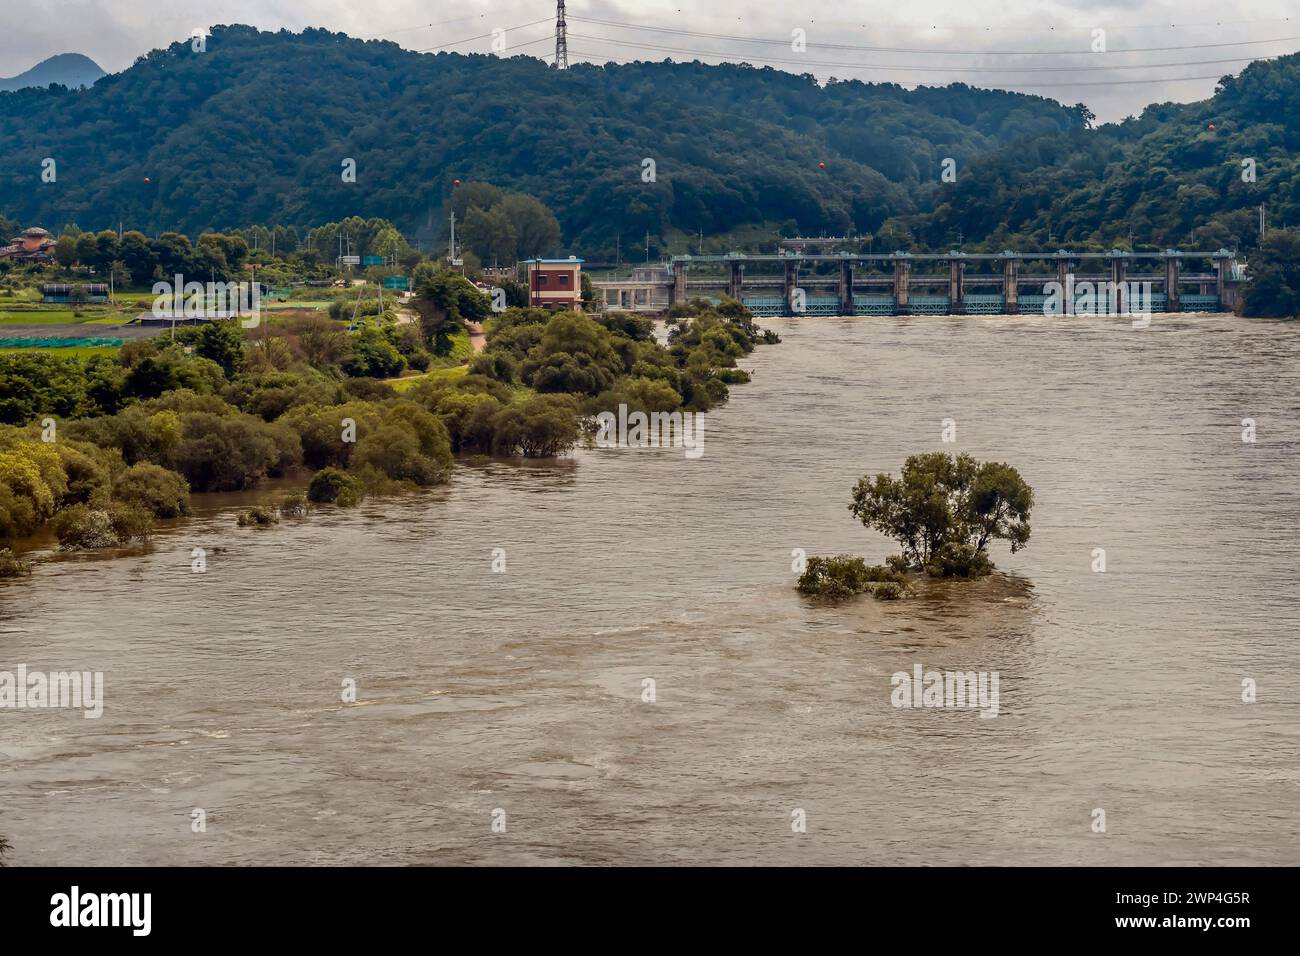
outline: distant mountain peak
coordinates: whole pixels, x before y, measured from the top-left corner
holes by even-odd
[[[79,53],[64,53],[47,58],[26,71],[14,77],[0,77],[0,92],[19,90],[28,87],[46,87],[56,83],[72,88],[92,85],[106,74],[93,60]]]

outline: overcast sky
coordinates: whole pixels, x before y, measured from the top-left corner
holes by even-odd
[[[818,76],[932,85],[953,82],[1041,93],[1071,104],[1085,101],[1102,120],[1120,119],[1153,102],[1197,100],[1211,95],[1217,77],[1239,71],[1249,59],[1300,51],[1300,19],[1300,0],[1132,0],[1123,4],[1078,0],[918,0],[908,3],[865,3],[860,0],[784,0],[758,12],[753,3],[726,0],[678,6],[681,0],[569,0],[570,60],[740,60]],[[320,26],[364,37],[381,35],[412,49],[446,48],[466,52],[491,52],[491,30],[503,28],[510,53],[553,54],[554,0],[36,0],[0,0],[0,77],[20,73],[46,57],[67,51],[86,54],[111,73],[128,67],[137,56],[216,23],[245,23],[268,29]],[[806,30],[807,50],[791,49],[794,29]],[[1105,30],[1106,52],[1092,52],[1094,30]],[[1124,49],[1191,47],[1125,54]],[[872,50],[863,47],[905,48],[916,53]]]

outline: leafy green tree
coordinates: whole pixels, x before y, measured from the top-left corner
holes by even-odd
[[[153,463],[141,462],[130,467],[118,477],[114,487],[114,496],[119,500],[142,507],[157,517],[166,519],[190,514],[189,488],[183,476]]]
[[[138,231],[129,231],[124,233],[118,245],[118,257],[124,263],[133,284],[140,286],[146,285],[152,281],[157,267],[157,261],[146,237]]]
[[[175,453],[176,466],[192,488],[199,491],[235,490],[253,485],[263,477],[281,472],[302,460],[301,444],[296,434],[281,423],[266,423],[246,414],[221,415],[204,412],[188,412],[180,416],[182,436]]]
[[[936,574],[970,576],[988,570],[987,547],[994,540],[1007,540],[1013,553],[1026,546],[1030,533],[1029,519],[1034,494],[1015,468],[1002,463],[978,463],[970,456],[929,453],[908,457],[898,480],[885,474],[863,477],[854,488],[850,511],[864,524],[898,541],[909,566]]]
[[[94,238],[95,244],[94,254],[87,260],[98,272],[106,273],[118,258],[118,238],[115,231],[107,229],[96,234]],[[127,272],[125,264],[121,268],[121,273],[124,277]]]
[[[365,496],[364,486],[360,479],[338,468],[326,467],[315,473],[310,482],[307,497],[310,501],[320,503],[336,503],[343,507],[353,506],[359,503]]]
[[[417,287],[414,306],[420,317],[423,331],[434,355],[446,355],[451,349],[452,336],[465,328],[464,321],[479,321],[490,315],[490,299],[465,278],[455,273],[440,271],[422,276]]]
[[[65,269],[70,269],[78,260],[78,246],[77,237],[64,233],[56,242],[54,249],[54,259]]]
[[[501,408],[492,422],[493,452],[499,455],[520,455],[526,457],[553,457],[564,453],[576,445],[579,437],[578,409],[573,397],[565,395],[539,395]]]
[[[59,418],[74,418],[94,411],[94,404],[87,392],[88,386],[85,367],[76,360],[48,354],[0,354],[0,423],[27,424],[49,415]]]
[[[540,392],[563,392],[596,395],[610,387],[623,372],[623,364],[614,349],[610,332],[598,323],[585,315],[569,312],[559,312],[554,315],[547,324],[537,345],[530,349],[521,369],[523,380]]]
[[[1250,263],[1251,280],[1246,288],[1244,313],[1249,316],[1291,317],[1300,315],[1300,232],[1285,230],[1272,230],[1267,233],[1258,251],[1251,256]]]
[[[351,467],[362,472],[372,470],[391,480],[408,481],[424,487],[448,480],[452,464],[449,435],[441,420],[429,412],[411,403],[403,403],[389,409],[378,427],[366,431],[358,441],[356,451],[352,458]]]
[[[560,226],[553,213],[539,200],[531,196],[519,193],[511,193],[504,197],[496,208],[509,224],[516,237],[516,250],[519,258],[532,258],[546,255],[555,251],[560,241]]]
[[[367,326],[354,335],[352,342],[352,353],[342,367],[346,374],[359,377],[386,378],[398,376],[406,368],[406,361],[398,350],[381,330],[372,326]]]
[[[465,243],[483,262],[502,263],[514,263],[519,257],[517,252],[518,238],[516,228],[503,209],[499,207],[493,209],[471,208],[465,218],[461,234]]]
[[[216,363],[228,378],[234,377],[243,366],[245,361],[242,330],[237,320],[223,320],[203,324],[194,340],[193,348],[195,354]]]

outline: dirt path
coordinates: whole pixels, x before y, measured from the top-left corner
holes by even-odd
[[[471,345],[475,354],[482,352],[486,345],[485,333],[481,323],[473,321],[467,321],[466,324],[469,329]]]

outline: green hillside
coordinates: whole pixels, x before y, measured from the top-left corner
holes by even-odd
[[[1269,226],[1300,226],[1300,54],[1254,63],[1239,76],[1224,78],[1212,99],[1187,105],[1163,104],[1148,107],[1140,117],[1094,130],[1046,136],[995,151],[970,163],[931,212],[898,222],[899,231],[910,228],[917,243],[939,247],[952,243],[959,230],[970,248],[1128,247],[1130,231],[1138,246],[1251,249],[1259,241],[1259,204],[1266,203]]]
[[[122,221],[148,232],[221,229],[261,222],[306,227],[356,214],[392,220],[410,234],[430,236],[442,229],[442,213],[453,179],[480,180],[536,196],[557,213],[566,245],[593,254],[612,250],[618,233],[627,252],[648,231],[715,234],[758,225],[827,233],[874,230],[884,218],[922,211],[946,156],[961,162],[1028,136],[1063,136],[1084,126],[1084,112],[1038,97],[953,86],[909,92],[893,84],[828,83],[767,68],[660,63],[584,65],[560,73],[535,59],[411,53],[387,41],[361,41],[323,30],[265,33],[246,26],[215,27],[203,53],[182,42],[140,58],[133,67],[82,91],[31,89],[0,95],[0,210],[16,221],[99,228]],[[57,183],[40,182],[41,161],[57,160]],[[342,162],[356,160],[356,183],[342,181]],[[641,178],[646,158],[655,160],[656,182]]]

